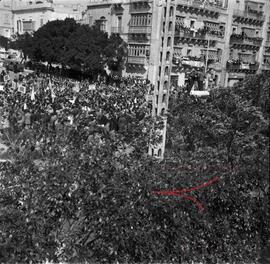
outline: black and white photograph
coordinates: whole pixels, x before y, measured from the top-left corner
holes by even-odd
[[[269,172],[270,66],[270,0],[0,0],[0,264],[270,264],[270,176]]]

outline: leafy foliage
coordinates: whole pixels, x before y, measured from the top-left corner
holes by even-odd
[[[118,35],[114,34],[108,37],[107,33],[103,32],[96,26],[91,27],[84,25],[77,24],[73,19],[68,18],[63,21],[58,20],[49,22],[34,33],[32,37],[25,35],[19,36],[17,41],[13,45],[20,49],[33,60],[39,62],[39,61],[46,62],[50,65],[53,63],[61,64],[64,68],[69,67],[74,70],[82,72],[89,75],[95,75],[103,71],[106,66],[113,71],[121,71],[126,55],[126,46],[122,39]]]

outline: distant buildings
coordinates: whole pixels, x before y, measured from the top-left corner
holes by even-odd
[[[8,38],[13,34],[13,15],[11,10],[11,6],[12,4],[11,0],[0,0],[0,35],[1,35]]]
[[[22,0],[0,0],[0,34],[4,36],[9,37],[13,34],[17,33],[22,34],[26,32],[31,32],[35,31],[49,21],[56,20],[63,20],[66,18],[73,18],[77,21],[81,20],[82,15],[83,7],[79,5],[55,4],[51,1],[41,0],[30,1]]]

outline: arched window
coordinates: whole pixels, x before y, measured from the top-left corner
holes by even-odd
[[[167,10],[165,6],[163,12],[164,12],[163,15],[165,19],[166,16],[166,12]]]
[[[160,148],[158,151],[158,157],[161,157],[162,150]]]
[[[165,76],[168,76],[169,74],[169,67],[167,65],[165,68]]]
[[[165,115],[165,108],[162,108],[161,113],[161,115]]]
[[[167,90],[168,86],[168,82],[166,80],[163,85],[163,90]]]
[[[107,21],[105,17],[103,16],[101,17],[99,17],[101,18],[97,21],[100,29],[102,31],[106,31],[106,25]]]
[[[171,46],[172,38],[170,37],[168,37],[167,42],[167,47],[170,47]]]
[[[169,61],[170,59],[170,54],[169,50],[166,54],[166,61]]]
[[[172,30],[172,26],[173,24],[171,20],[169,23],[169,32],[173,31]]]
[[[170,8],[170,17],[172,17],[174,13],[174,9],[172,5]]]
[[[166,99],[166,94],[163,94],[162,98],[162,102],[165,103]]]

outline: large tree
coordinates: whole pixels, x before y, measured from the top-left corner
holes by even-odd
[[[18,37],[17,41],[13,45],[19,49],[23,50],[24,54],[34,61],[42,62],[46,62],[50,65],[54,63],[59,64],[64,68],[68,67],[78,72],[81,72],[88,75],[96,75],[104,71],[106,67],[113,71],[121,71],[126,55],[126,45],[119,35],[114,34],[109,37],[108,34],[102,31],[96,26],[90,27],[86,25],[77,24],[73,19],[68,18],[62,21],[58,20],[49,22],[35,32],[32,37],[27,34]]]

